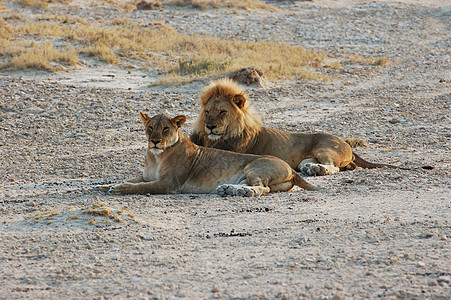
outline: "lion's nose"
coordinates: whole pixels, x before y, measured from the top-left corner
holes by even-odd
[[[155,145],[159,143],[161,141],[159,140],[151,140],[151,142]]]
[[[210,130],[214,130],[212,129],[216,128],[216,125],[206,125],[206,127]]]

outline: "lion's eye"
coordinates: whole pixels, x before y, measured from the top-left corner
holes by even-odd
[[[168,132],[169,131],[169,127],[164,127],[163,130],[163,132]]]
[[[208,115],[209,115],[209,111],[205,111],[205,114]]]
[[[220,115],[224,115],[227,111],[223,110],[221,112],[220,110]]]
[[[148,129],[149,131],[153,131],[153,127],[151,126],[149,126]]]

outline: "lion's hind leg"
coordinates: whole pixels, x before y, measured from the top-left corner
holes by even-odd
[[[340,169],[332,164],[322,164],[315,158],[307,158],[309,159],[305,159],[298,165],[297,169],[304,175],[309,176],[318,176],[329,175],[339,173]]]

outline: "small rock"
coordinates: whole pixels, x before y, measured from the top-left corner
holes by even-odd
[[[437,278],[437,282],[442,283],[442,282],[446,283],[450,283],[450,277],[445,275],[441,276]]]
[[[425,263],[422,261],[418,261],[416,266],[419,267],[425,267]]]
[[[436,280],[431,280],[427,282],[428,286],[437,286],[438,285]]]
[[[399,258],[395,256],[391,257],[389,260],[391,265],[392,264],[397,264],[399,262]]]

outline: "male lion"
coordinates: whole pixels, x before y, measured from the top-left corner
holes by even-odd
[[[271,192],[290,190],[295,185],[310,190],[318,190],[319,188],[308,183],[284,161],[275,157],[244,154],[197,146],[184,136],[180,129],[187,118],[182,115],[172,118],[168,115],[160,114],[153,117],[140,112],[141,119],[145,125],[145,129],[148,142],[144,171],[142,175],[119,184],[100,186],[102,190],[118,194],[149,194],[188,193],[208,193],[215,192],[221,195],[259,196]]]
[[[193,142],[199,145],[238,152],[261,155],[272,155],[280,158],[289,164],[293,169],[301,171],[304,175],[319,175],[334,174],[342,170],[353,169],[357,166],[365,168],[373,168],[382,167],[397,168],[397,167],[384,164],[367,162],[358,156],[345,141],[333,135],[325,133],[292,133],[261,126],[263,119],[248,105],[247,96],[243,89],[230,79],[220,79],[211,83],[201,92],[201,111],[196,122],[193,132],[190,137]]]

